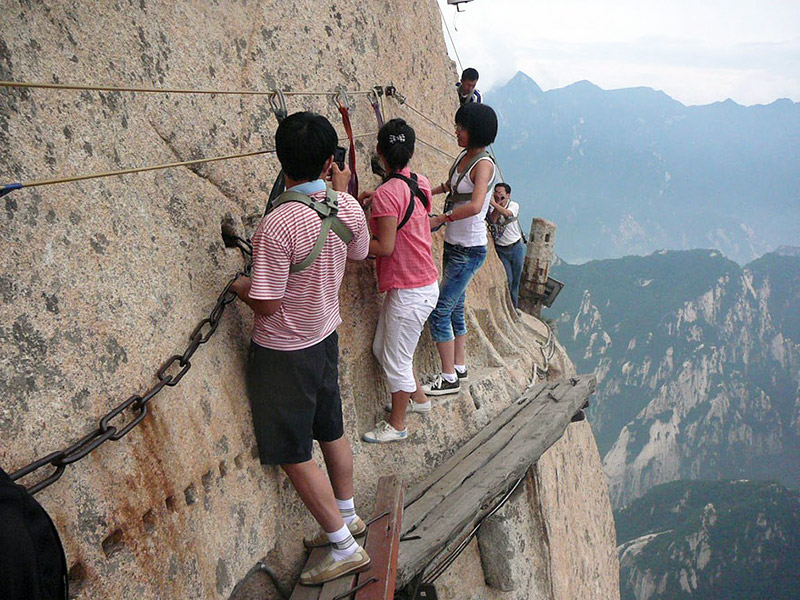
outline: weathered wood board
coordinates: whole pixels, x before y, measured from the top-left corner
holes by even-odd
[[[408,493],[403,518],[402,536],[412,538],[401,542],[398,560],[397,586],[402,587],[446,550],[457,544],[462,533],[474,527],[491,509],[496,502],[564,433],[572,417],[584,404],[596,388],[594,376],[584,375],[530,387],[517,401],[502,412],[479,433]]]

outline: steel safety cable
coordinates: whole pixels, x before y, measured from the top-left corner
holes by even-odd
[[[463,66],[459,56],[458,51],[448,25],[446,18],[438,1],[437,2],[437,6],[439,10],[441,17],[449,38],[453,49],[459,66],[459,70],[463,72]]]
[[[430,117],[425,114],[411,105],[407,101],[402,104],[412,111],[430,123],[443,132],[447,135],[455,139],[456,137],[452,130],[448,129],[434,120]]]
[[[446,30],[456,57],[459,66],[459,70],[463,73],[463,65],[460,59],[454,39],[451,33],[444,14],[441,7],[437,1],[437,7],[438,7]],[[489,146],[490,152],[494,161],[497,166],[500,177],[502,181],[506,181],[495,152],[491,143]]]
[[[274,153],[275,149],[263,149],[253,152],[191,160],[112,171],[78,175],[51,179],[12,183],[0,186],[0,197],[19,189],[44,186],[123,175],[172,168],[183,167],[212,162],[269,154]],[[353,136],[354,140],[377,135],[375,131]],[[339,138],[339,141],[349,140],[349,138]]]
[[[451,159],[451,160],[455,160],[456,156],[451,154],[435,145],[417,136],[416,140],[422,144],[438,152]]]
[[[149,93],[184,94],[235,95],[271,96],[275,94],[275,90],[266,91],[241,89],[161,88],[134,86],[64,84],[55,83],[15,81],[0,81],[0,87],[86,91],[128,92]],[[331,97],[336,96],[337,92],[333,91],[282,91],[284,96],[326,96]],[[351,95],[369,95],[373,90],[358,90],[346,92]]]

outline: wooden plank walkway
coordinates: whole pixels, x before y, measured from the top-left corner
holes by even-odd
[[[460,542],[460,538],[477,524],[510,488],[563,434],[575,413],[581,409],[595,389],[596,381],[593,376],[584,375],[533,386],[439,467],[413,488],[406,496],[402,527],[402,540],[398,559],[397,586],[402,588],[427,567],[441,554],[450,550]]]
[[[379,478],[374,516],[370,519],[366,537],[357,541],[364,546],[371,559],[368,569],[360,573],[346,576],[316,587],[296,585],[289,600],[343,600],[348,597],[357,600],[390,600],[394,597],[397,561],[403,510],[403,498],[402,481],[394,475]],[[314,548],[309,555],[306,567],[314,566],[320,562],[329,551],[328,547]]]

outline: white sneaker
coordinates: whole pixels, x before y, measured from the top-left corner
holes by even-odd
[[[388,422],[382,420],[379,421],[374,429],[363,434],[362,438],[365,442],[374,443],[386,443],[396,441],[400,441],[406,439],[408,434],[406,429],[401,430],[399,431],[389,424]]]
[[[432,405],[430,400],[423,403],[419,403],[409,400],[407,411],[407,413],[427,413],[431,411]],[[392,412],[392,406],[393,405],[389,404],[384,405],[384,410],[388,412]]]

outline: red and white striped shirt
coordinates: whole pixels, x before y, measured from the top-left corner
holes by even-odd
[[[320,342],[333,332],[341,322],[338,295],[343,278],[347,259],[362,260],[367,257],[370,236],[363,210],[354,197],[338,191],[339,217],[353,234],[353,238],[347,246],[331,229],[321,253],[305,270],[290,274],[290,266],[300,262],[308,256],[319,236],[321,228],[321,218],[314,210],[298,202],[288,202],[279,206],[264,217],[252,238],[253,248],[253,264],[249,297],[258,300],[282,300],[279,310],[271,316],[255,315],[252,338],[255,343],[266,348],[287,351],[303,349]],[[309,195],[316,200],[324,200],[325,191]]]

